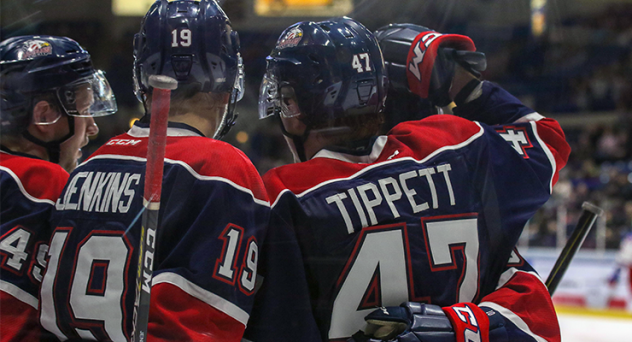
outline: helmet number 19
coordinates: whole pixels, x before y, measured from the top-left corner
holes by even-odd
[[[368,53],[361,53],[359,54],[355,54],[353,57],[352,63],[352,67],[357,70],[358,73],[367,72],[373,71],[372,70],[370,64],[370,58]],[[364,68],[360,60],[364,60]]]
[[[191,46],[192,42],[192,33],[190,29],[185,28],[180,30],[176,29],[172,30],[172,42],[171,47],[177,47],[181,46],[183,47],[187,47]]]

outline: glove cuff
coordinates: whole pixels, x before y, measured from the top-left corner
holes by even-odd
[[[418,34],[411,45],[407,58],[407,77],[410,90],[422,98],[428,98],[431,86],[431,76],[439,48],[443,46],[448,46],[459,50],[474,51],[476,50],[474,43],[469,37],[455,34],[443,34],[432,31],[428,31]]]
[[[452,324],[456,338],[456,342],[466,342],[472,340],[479,340],[482,342],[489,342],[489,319],[484,311],[479,307],[472,303],[459,303],[452,306],[442,308]],[[478,336],[478,339],[473,337]]]

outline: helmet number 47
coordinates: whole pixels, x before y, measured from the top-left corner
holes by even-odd
[[[370,58],[368,53],[361,53],[359,54],[355,54],[353,57],[352,63],[352,67],[357,70],[358,73],[367,72],[373,71],[372,70],[370,64]],[[361,59],[365,61],[365,65],[364,68],[361,62]]]

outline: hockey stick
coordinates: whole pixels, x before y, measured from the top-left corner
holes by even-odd
[[[596,220],[598,216],[602,215],[603,211],[604,210],[588,202],[585,202],[581,205],[583,210],[576,226],[559,256],[545,283],[551,296],[553,296],[555,291],[577,251],[578,251]]]
[[[139,247],[139,254],[136,282],[136,295],[133,316],[133,341],[142,342],[146,340],[149,311],[151,283],[158,223],[166,141],[166,136],[171,90],[177,89],[177,81],[171,77],[160,75],[151,75],[148,81],[149,85],[153,87],[151,111],[150,131],[148,141],[144,191],[144,206]]]

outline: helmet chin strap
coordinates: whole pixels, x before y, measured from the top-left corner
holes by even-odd
[[[54,163],[59,164],[60,158],[60,154],[61,150],[60,145],[69,139],[75,134],[74,129],[75,124],[74,117],[68,115],[64,115],[68,121],[69,133],[65,136],[60,139],[48,142],[45,142],[35,137],[27,130],[23,131],[23,136],[28,140],[36,144],[45,148],[49,157],[49,161]]]
[[[281,128],[282,134],[287,137],[292,139],[298,156],[300,161],[303,162],[307,161],[305,151],[304,144],[310,132],[310,128],[307,124],[305,131],[302,135],[297,135],[289,133],[285,128],[278,112],[275,116],[277,117]]]

